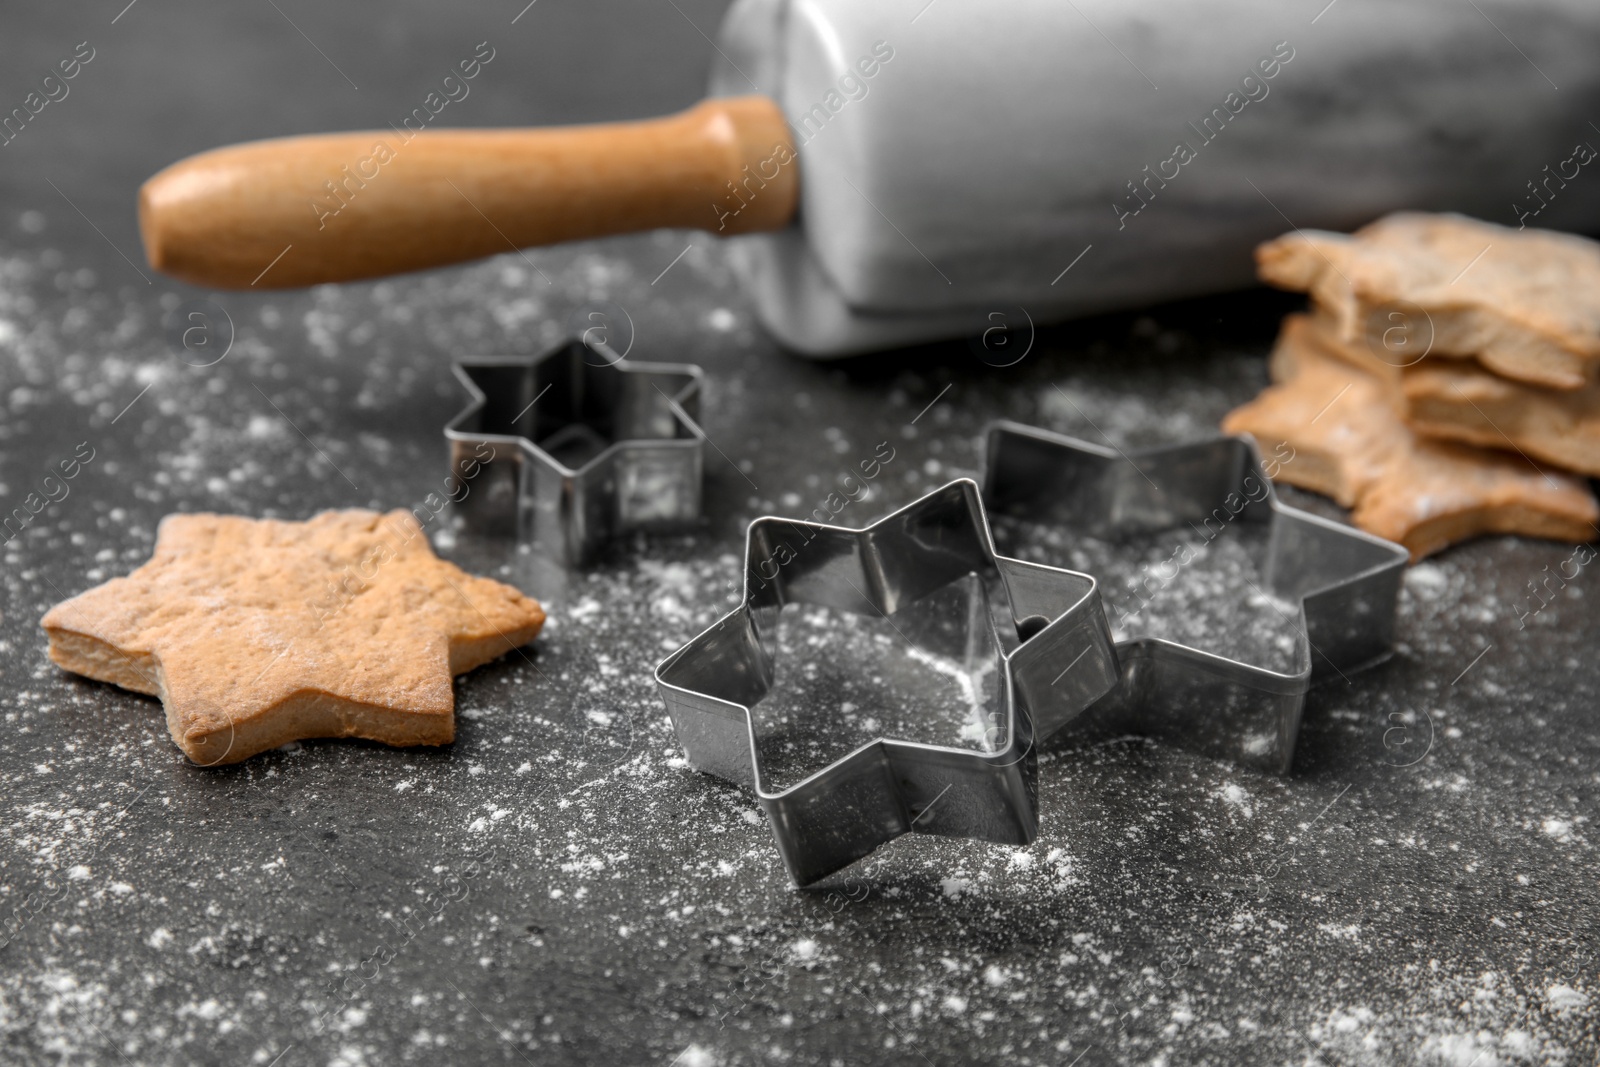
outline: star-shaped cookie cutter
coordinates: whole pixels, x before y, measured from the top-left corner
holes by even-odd
[[[1093,577],[996,555],[976,482],[956,480],[862,530],[770,516],[753,521],[748,533],[743,603],[658,665],[655,680],[691,766],[754,788],[793,881],[802,887],[843,868],[903,833],[914,832],[1021,845],[1037,836],[1035,743],[1058,730],[1115,685],[1120,672]],[[891,619],[956,582],[969,592],[963,633],[946,636],[946,646],[1002,664],[996,725],[979,748],[965,748],[880,737],[787,788],[771,789],[751,709],[769,692],[775,678],[778,616],[786,604],[809,604]],[[996,627],[991,605],[1002,594],[1009,605],[1008,634]]]
[[[453,369],[473,399],[445,430],[459,497],[451,493],[465,529],[472,534],[512,537],[563,563],[586,565],[611,538],[632,531],[673,531],[692,526],[701,515],[704,434],[697,422],[702,371],[695,365],[625,361],[604,344],[572,337],[536,356],[494,356],[459,359]]]
[[[1211,539],[1232,523],[1269,525],[1262,577],[1269,592],[1299,609],[1285,624],[1294,629],[1296,669],[1289,674],[1159,638],[1142,637],[1117,643],[1122,682],[1074,723],[1075,738],[1141,734],[1271,773],[1289,772],[1306,695],[1314,680],[1346,675],[1386,659],[1391,653],[1398,591],[1408,557],[1404,547],[1279,502],[1252,437],[1223,437],[1191,444],[1126,452],[1004,420],[990,426],[987,436],[983,500],[993,514],[1066,525],[1104,539],[1178,528]],[[1240,600],[1259,589],[1239,589]],[[1273,462],[1294,462],[1292,453]]]

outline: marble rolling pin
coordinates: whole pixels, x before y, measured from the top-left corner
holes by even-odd
[[[1298,226],[1348,230],[1396,208],[1458,210],[1495,222],[1600,231],[1600,128],[1588,122],[1600,93],[1600,5],[1593,0],[1295,0],[1074,0],[737,0],[722,25],[709,100],[681,114],[643,122],[527,130],[394,129],[254,142],[189,157],[150,178],[140,196],[141,231],[153,266],[202,287],[277,288],[369,278],[474,259],[522,247],[662,227],[692,227],[731,237],[762,322],[788,348],[832,357],[979,331],[995,312],[1042,322],[1249,285],[1254,244]]]

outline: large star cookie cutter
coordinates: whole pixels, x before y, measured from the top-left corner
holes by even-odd
[[[464,358],[453,369],[473,399],[444,430],[458,487],[457,511],[468,533],[517,538],[552,558],[571,565],[587,564],[610,538],[632,531],[671,531],[694,525],[701,513],[704,435],[697,422],[702,374],[696,365],[625,361],[603,344],[571,338],[536,356]]]
[[[976,483],[965,479],[952,482],[863,530],[767,516],[753,521],[747,535],[744,599],[741,605],[660,663],[654,675],[681,744],[692,767],[754,788],[793,881],[803,886],[835,872],[908,831],[1026,845],[1037,835],[1035,742],[1054,733],[1113,686],[1120,672],[1093,577],[996,555]],[[973,666],[993,665],[993,725],[980,744],[965,747],[879,737],[787,788],[772,788],[751,708],[770,692],[776,674],[778,614],[789,604],[808,604],[888,619],[907,641]],[[932,625],[919,617],[918,605],[955,588],[962,592],[965,608]]]
[[[983,498],[991,513],[1069,527],[1105,539],[1177,529],[1209,540],[1233,524],[1268,524],[1262,574],[1267,591],[1292,607],[1283,622],[1293,633],[1295,670],[1283,672],[1159,638],[1143,637],[1117,642],[1122,682],[1074,723],[1074,736],[1089,738],[1139,733],[1271,773],[1289,772],[1306,694],[1314,680],[1348,674],[1387,658],[1391,652],[1398,590],[1408,556],[1404,547],[1278,502],[1253,439],[1243,436],[1127,453],[1020,424],[999,421],[988,429]],[[1257,589],[1238,589],[1240,602]]]

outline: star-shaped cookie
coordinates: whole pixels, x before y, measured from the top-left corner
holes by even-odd
[[[1226,433],[1252,433],[1258,440],[1287,442],[1294,449],[1295,460],[1281,464],[1275,478],[1327,495],[1351,510],[1355,526],[1406,546],[1414,562],[1450,545],[1484,533],[1512,533],[1581,543],[1595,536],[1600,507],[1582,479],[1538,467],[1518,454],[1419,437],[1401,418],[1393,392],[1379,375],[1369,373],[1329,351],[1310,318],[1290,316],[1270,359],[1273,385],[1223,419]]]
[[[208,514],[173,514],[162,521],[152,559],[125,578],[114,579],[55,606],[43,617],[51,659],[68,670],[162,699],[173,739],[189,758],[203,765],[234,763],[296,739],[358,737],[400,746],[449,743],[454,735],[452,678],[532,641],[546,618],[538,603],[511,586],[467,574],[437,557],[410,512],[326,511],[303,523]]]
[[[1337,319],[1318,310],[1310,316],[1290,316],[1283,329],[1308,334],[1323,351],[1359,368],[1381,381],[1406,424],[1424,438],[1449,440],[1524,453],[1528,458],[1583,475],[1600,478],[1600,380],[1591,380],[1580,389],[1550,389],[1502,377],[1469,360],[1407,357],[1401,360],[1380,345],[1343,341]]]
[[[1397,212],[1349,234],[1297,230],[1260,246],[1255,254],[1261,280],[1281,288],[1309,293],[1316,304],[1333,315],[1339,337],[1355,344],[1371,329],[1388,338],[1390,327],[1407,323],[1428,339],[1422,345],[1431,355],[1470,358],[1503,377],[1551,389],[1576,390],[1597,379],[1600,368],[1600,243],[1580,236],[1530,228],[1514,229],[1448,213]]]

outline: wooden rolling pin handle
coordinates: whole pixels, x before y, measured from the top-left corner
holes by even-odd
[[[649,121],[542,129],[379,131],[267,140],[219,149],[181,160],[150,178],[141,189],[138,214],[147,257],[155,269],[197,285],[216,288],[285,288],[370,278],[467,261],[524,247],[665,227],[694,227],[726,235],[783,228],[794,215],[798,195],[797,154],[778,106],[762,96],[710,99],[679,114]]]

